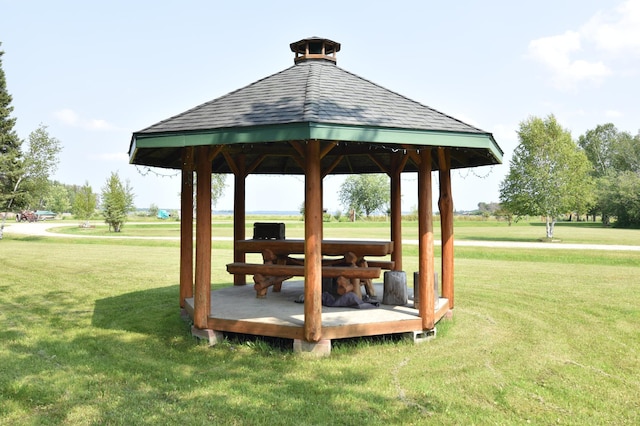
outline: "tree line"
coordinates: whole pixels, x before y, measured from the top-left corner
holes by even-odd
[[[518,217],[529,215],[543,216],[546,221],[548,238],[553,238],[554,225],[562,214],[571,214],[601,216],[603,223],[608,226],[614,218],[616,227],[640,227],[640,133],[634,136],[627,132],[620,131],[611,123],[600,125],[580,136],[577,141],[573,140],[569,131],[561,126],[553,114],[544,118],[532,117],[520,123],[518,134],[519,143],[510,162],[509,173],[500,185],[500,201],[503,212]]]

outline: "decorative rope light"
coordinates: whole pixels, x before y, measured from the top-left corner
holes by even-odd
[[[165,174],[159,173],[148,166],[143,166],[135,165],[136,169],[141,176],[145,177],[149,175],[152,175],[157,177],[166,178],[173,178],[179,176],[181,173],[181,171],[177,171],[172,173],[173,174]]]

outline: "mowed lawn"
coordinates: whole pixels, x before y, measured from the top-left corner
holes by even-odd
[[[0,243],[0,424],[283,424],[640,424],[640,252],[457,247],[454,319],[438,323],[437,339],[417,345],[396,336],[335,341],[331,357],[313,360],[293,354],[286,342],[233,336],[214,348],[198,342],[190,336],[190,325],[180,320],[178,304],[178,242],[169,240],[32,237],[6,236]],[[456,238],[533,242],[544,236],[544,228],[535,223],[510,227],[496,222],[484,224],[456,223]],[[640,244],[638,230],[623,231],[586,224],[560,225],[555,233],[565,242],[616,244]],[[385,238],[388,224],[335,224],[325,224],[325,236]],[[223,268],[232,259],[231,241],[213,241],[213,286],[231,285],[231,278]],[[173,223],[155,231],[125,225],[122,236],[162,234],[177,226]],[[408,244],[403,250],[408,277],[417,267],[417,247]],[[287,222],[288,237],[303,227],[294,220]],[[229,222],[215,224],[214,235],[232,227]],[[414,238],[407,223],[405,238]]]

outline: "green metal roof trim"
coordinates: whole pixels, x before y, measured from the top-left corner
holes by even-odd
[[[410,150],[413,146],[417,150],[427,147],[449,147],[453,151],[452,168],[460,168],[500,164],[503,154],[491,134],[449,132],[408,129],[396,129],[311,123],[293,123],[282,125],[200,131],[133,135],[130,163],[176,169],[181,167],[180,152],[183,147],[225,145],[230,155],[245,154],[249,163],[261,156],[267,156],[253,172],[257,174],[304,174],[292,157],[296,154],[289,142],[293,141],[318,140],[339,142],[339,146],[331,150],[323,160],[327,166],[340,156],[349,157],[332,170],[331,174],[380,173],[379,164],[389,164],[389,153]],[[214,173],[229,173],[230,169],[223,159],[215,159],[213,166]],[[415,165],[409,163],[404,171],[417,171]]]
[[[491,134],[446,132],[442,131],[429,131],[410,129],[396,129],[323,124],[315,123],[294,123],[281,125],[254,127],[239,127],[228,129],[215,129],[207,131],[147,134],[134,134],[130,154],[130,162],[135,163],[138,150],[160,148],[179,148],[189,146],[245,144],[268,142],[284,142],[294,140],[319,140],[360,142],[382,144],[406,145],[484,149],[489,151],[497,164],[502,162],[503,153]]]

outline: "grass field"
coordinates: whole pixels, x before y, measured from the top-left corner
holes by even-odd
[[[395,337],[335,341],[331,357],[312,360],[297,356],[276,341],[233,336],[214,348],[196,342],[178,313],[178,241],[162,240],[23,237],[8,235],[0,242],[0,424],[359,424],[639,424],[640,414],[640,252],[520,249],[468,247],[456,248],[456,304],[453,320],[438,323],[438,338],[420,346]],[[545,235],[539,224],[468,223],[456,223],[456,238],[532,242]],[[612,230],[589,224],[558,225],[556,233],[566,243],[639,244],[639,231]],[[334,224],[325,224],[325,236],[385,238],[387,223]],[[231,258],[231,241],[214,241],[212,281],[218,287],[232,284],[223,267]],[[177,224],[151,225],[126,225],[122,235],[177,235]],[[405,271],[416,270],[417,251],[414,245],[404,249]],[[231,224],[227,221],[215,224],[214,234],[230,236]],[[303,230],[301,222],[287,221],[287,237]],[[404,228],[405,238],[412,238],[409,223]],[[100,226],[88,232],[102,233]]]
[[[509,226],[506,222],[473,220],[460,220],[455,222],[455,238],[458,240],[538,242],[545,236],[545,222],[519,222]],[[640,244],[640,230],[630,230],[602,227],[601,223],[585,222],[559,222],[553,238],[565,243],[636,245]],[[324,224],[325,238],[342,238],[346,232],[350,238],[389,238],[389,222],[330,222]],[[154,236],[179,238],[179,223],[174,221],[166,222],[156,222],[130,223],[123,227],[123,236]],[[54,228],[54,232],[79,235],[112,236],[105,223],[95,223],[95,228],[83,229],[65,223],[65,227]],[[304,238],[304,224],[299,217],[289,216],[277,220],[285,223],[287,238]],[[232,237],[233,233],[232,219],[224,217],[213,217],[213,237]],[[416,239],[418,225],[416,221],[403,222],[402,233],[404,239]],[[247,218],[246,236],[250,238],[253,232],[251,223],[262,221],[273,221],[273,218],[256,216]],[[440,237],[439,221],[434,223],[434,235],[436,239]]]

